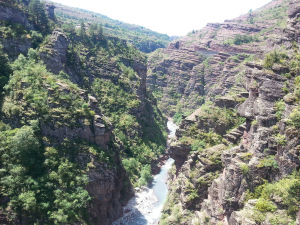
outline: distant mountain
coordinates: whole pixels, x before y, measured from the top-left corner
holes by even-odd
[[[104,33],[107,35],[117,36],[117,37],[128,41],[141,51],[147,53],[149,53],[159,48],[164,48],[169,42],[173,40],[172,38],[165,34],[161,34],[141,26],[126,23],[116,20],[110,18],[104,15],[86,10],[77,8],[70,7],[54,2],[50,2],[55,5],[55,13],[57,18],[65,22],[71,22],[79,25],[83,21],[86,23],[99,23],[103,25]]]

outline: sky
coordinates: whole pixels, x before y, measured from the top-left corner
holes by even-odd
[[[84,9],[99,13],[120,21],[143,26],[152,30],[172,36],[182,36],[193,30],[198,30],[203,27],[208,23],[215,22],[222,22],[226,19],[232,19],[246,13],[251,9],[255,9],[261,7],[272,0],[53,0],[53,1],[70,6]]]

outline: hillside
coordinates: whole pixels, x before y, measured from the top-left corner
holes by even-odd
[[[12,0],[0,2],[0,33],[1,39],[0,60],[1,66],[0,89],[1,93],[0,128],[0,224],[109,224],[122,214],[122,205],[133,195],[133,187],[144,185],[151,179],[151,162],[155,160],[164,152],[166,143],[166,122],[159,111],[151,94],[146,91],[146,56],[123,40],[115,37],[105,35],[99,28],[86,30],[84,25],[77,30],[57,22],[49,5],[45,7],[37,0],[19,2]]]
[[[203,97],[209,95],[215,98],[223,96],[233,98],[240,100],[244,97],[242,93],[245,89],[243,86],[243,76],[245,68],[245,63],[255,59],[262,58],[263,54],[272,50],[283,34],[282,28],[286,27],[287,15],[287,7],[288,1],[274,1],[264,7],[255,11],[250,14],[242,16],[233,20],[228,20],[223,23],[213,24],[209,24],[205,27],[169,44],[167,48],[158,50],[152,53],[148,61],[148,67],[147,82],[149,88],[157,98],[161,110],[169,116],[179,115],[188,115],[200,106],[204,101]],[[240,97],[237,93],[241,93]]]
[[[158,99],[159,108],[168,116],[173,116],[180,126],[169,148],[169,155],[176,160],[169,182],[169,193],[160,224],[176,225],[217,224],[235,225],[266,224],[278,225],[299,224],[300,218],[299,204],[300,182],[299,171],[300,167],[299,98],[300,59],[299,54],[299,31],[300,1],[274,0],[262,8],[241,17],[218,24],[209,24],[204,28],[169,44],[168,48],[156,50],[152,53],[148,61],[148,72],[147,79],[148,87]]]
[[[167,35],[158,33],[141,26],[126,23],[116,20],[110,18],[101,14],[92,12],[85,10],[66,6],[54,2],[50,2],[55,6],[55,14],[60,21],[64,21],[66,23],[73,23],[78,26],[82,21],[89,24],[93,23],[97,23],[101,24],[103,28],[103,32],[107,35],[113,36],[128,41],[134,45],[138,49],[143,52],[148,53],[153,51],[159,48],[164,48],[170,42],[171,38]]]
[[[169,171],[168,186],[169,192],[156,190],[162,197],[167,196],[159,225],[300,225],[300,0],[274,0],[261,8],[239,17],[219,23],[211,23],[202,29],[170,42],[170,38],[135,25],[130,25],[87,11],[50,3],[43,4],[40,0],[0,0],[0,225],[50,225],[54,224],[83,225],[109,225],[127,213],[128,217],[137,215],[145,225],[148,219],[140,216],[139,205],[147,206],[142,210],[157,214],[156,210],[149,210],[147,198],[155,202],[155,197],[146,186],[168,157],[174,158],[174,165]],[[179,125],[174,137],[167,137],[167,116]],[[136,193],[146,196],[145,202],[128,207],[124,207]],[[177,129],[173,123],[172,132]]]

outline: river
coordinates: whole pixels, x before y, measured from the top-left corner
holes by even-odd
[[[161,216],[161,212],[164,204],[167,198],[168,191],[167,182],[168,176],[168,172],[171,168],[173,164],[174,160],[170,158],[164,164],[161,168],[160,173],[154,176],[151,184],[147,187],[142,187],[140,190],[136,191],[135,195],[128,203],[123,209],[124,215],[119,219],[114,222],[113,221],[113,225],[157,225]],[[170,119],[167,124],[169,132],[168,138],[168,142],[175,137],[175,134],[177,127]]]

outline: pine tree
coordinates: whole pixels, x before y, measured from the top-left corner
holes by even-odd
[[[12,72],[9,64],[7,55],[3,52],[2,47],[1,45],[0,47],[0,95],[2,94],[3,90],[3,88],[7,82],[8,82],[10,73]]]
[[[81,38],[85,38],[86,36],[86,27],[83,21],[81,21],[80,30],[80,34],[79,34]]]
[[[39,1],[41,0],[31,0],[29,4],[29,13],[31,17],[31,18],[39,30],[45,33],[48,31],[49,27],[48,22],[49,22],[45,12],[44,5]]]
[[[254,18],[252,9],[250,9],[249,12],[248,21],[250,24],[254,24]]]

